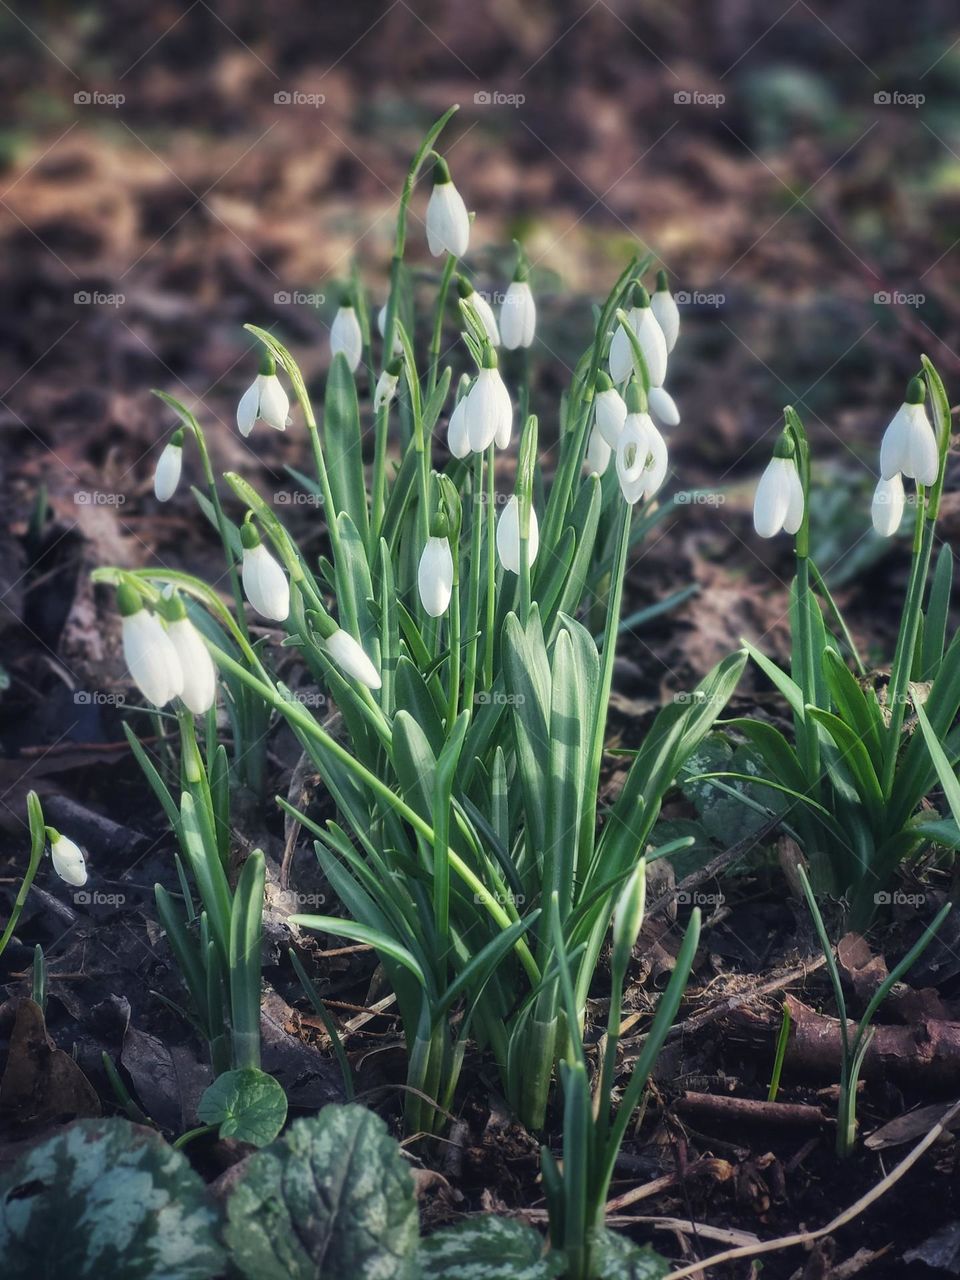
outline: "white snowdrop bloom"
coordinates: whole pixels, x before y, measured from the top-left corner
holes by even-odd
[[[881,537],[890,537],[898,530],[904,513],[905,495],[902,478],[899,473],[887,480],[881,478],[876,486],[871,507],[871,518],[874,529]]]
[[[444,160],[437,158],[434,170],[434,184],[426,213],[426,229],[429,251],[434,257],[449,253],[458,258],[463,257],[468,248],[470,228],[470,218],[463,199],[451,180],[448,166]]]
[[[793,454],[793,444],[785,437],[781,437],[774,455],[764,471],[756,490],[753,516],[755,530],[760,537],[771,538],[782,530],[792,535],[798,531],[803,521],[804,509],[804,496],[801,480]]]
[[[585,465],[588,473],[596,474],[601,476],[605,474],[613,451],[596,424],[591,431],[585,457]]]
[[[521,562],[520,533],[520,510],[518,496],[512,495],[506,504],[497,522],[496,535],[496,547],[501,564],[505,570],[519,575]],[[531,567],[537,558],[539,547],[539,528],[535,509],[531,506],[530,512],[527,545],[528,563]]]
[[[420,599],[424,609],[429,616],[436,618],[445,614],[449,606],[452,594],[454,567],[452,552],[448,538],[444,536],[430,536],[424,547],[418,566],[418,587]]]
[[[196,715],[205,714],[214,704],[216,697],[216,669],[211,656],[196,627],[187,615],[182,603],[178,601],[180,616],[169,621],[167,634],[176,652],[183,675],[183,685],[180,696],[188,709]]]
[[[358,641],[343,629],[338,628],[323,641],[325,649],[332,662],[345,674],[374,690],[380,689],[382,682],[378,671]]]
[[[122,621],[122,644],[124,659],[131,677],[146,699],[160,708],[182,692],[184,679],[178,655],[168,634],[159,618],[145,608],[135,590],[124,583],[118,590],[118,605]]]
[[[248,522],[241,525],[241,538],[243,549],[241,579],[246,598],[257,613],[270,620],[283,621],[288,617],[290,606],[290,586],[282,567],[262,543],[255,527]]]
[[[676,346],[680,325],[680,316],[678,306],[668,286],[666,272],[661,270],[657,277],[657,288],[651,299],[651,309],[664,335],[668,356]]]
[[[521,267],[508,288],[500,312],[500,325],[504,348],[511,350],[531,347],[534,338],[536,323],[536,304],[529,284],[526,277],[526,269]]]
[[[379,310],[377,320],[377,325],[381,338],[386,338],[386,325],[388,305],[384,304]],[[393,345],[393,356],[402,355],[403,348],[399,335],[395,330]]]
[[[647,368],[651,387],[661,387],[666,376],[667,350],[664,335],[651,309],[649,295],[642,286],[636,286],[634,293],[634,303],[627,315],[628,321],[639,343]],[[611,343],[609,362],[610,375],[615,383],[623,383],[634,373],[634,362],[632,345],[622,325],[619,325]]]
[[[933,485],[938,477],[940,460],[937,439],[924,406],[925,390],[922,380],[914,377],[909,385],[906,398],[885,431],[881,444],[880,467],[882,479],[890,480],[899,473],[924,485]]]
[[[356,370],[362,358],[363,344],[362,333],[355,309],[349,297],[345,297],[337,311],[330,329],[330,345],[331,355],[344,354],[352,373]]]
[[[500,346],[501,336],[493,310],[487,299],[472,286],[471,282],[461,275],[458,279],[458,292],[463,303],[473,308],[489,343],[493,346]]]
[[[467,404],[468,394],[460,397],[449,419],[447,434],[447,445],[452,456],[459,459],[467,456],[470,452],[470,441],[467,426]]]
[[[60,834],[57,830],[47,827],[46,833],[49,840],[53,866],[57,875],[68,884],[74,887],[82,887],[88,878],[84,854],[75,842]]]
[[[390,405],[396,393],[401,366],[398,359],[388,364],[380,375],[374,393],[374,409],[378,411],[385,405]]]
[[[650,414],[665,427],[674,427],[680,423],[680,415],[676,403],[671,395],[662,387],[651,387],[648,394]]]
[[[158,501],[166,503],[175,493],[181,477],[184,432],[178,428],[164,448],[157,463],[154,475],[154,492]]]
[[[595,401],[595,420],[597,428],[609,447],[615,449],[627,415],[627,405],[607,374],[601,373],[597,379]]]
[[[483,451],[492,443],[496,442],[496,447],[502,449],[509,445],[512,429],[513,408],[509,394],[498,369],[496,353],[493,348],[487,347],[484,359],[484,367],[480,369],[473,386],[466,397],[465,419],[470,448],[473,452]]]
[[[290,422],[289,413],[289,399],[276,374],[275,360],[267,352],[263,358],[258,376],[241,398],[238,405],[236,417],[238,428],[243,437],[249,436],[256,422],[260,419],[276,430],[283,431]]]
[[[650,454],[647,425],[650,421],[648,414],[637,412],[629,412],[617,441],[616,452],[616,465],[618,478],[624,499],[633,506],[644,494],[644,473]]]

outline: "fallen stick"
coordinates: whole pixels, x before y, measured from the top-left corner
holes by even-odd
[[[959,1100],[896,1167],[868,1192],[823,1227],[813,1231],[802,1232],[761,1243],[731,1249],[670,1272],[663,1280],[678,1280],[740,1258],[748,1258],[797,1246],[806,1246],[834,1232],[854,1219],[893,1187],[940,1137],[949,1123],[960,1111]]]
[[[834,1123],[833,1119],[819,1108],[808,1104],[774,1102],[724,1095],[716,1095],[687,1091],[678,1098],[674,1105],[678,1111],[689,1113],[696,1117],[711,1117],[726,1121],[794,1126],[819,1127]]]

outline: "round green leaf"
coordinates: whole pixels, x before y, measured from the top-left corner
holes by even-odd
[[[198,1107],[198,1117],[203,1124],[218,1125],[220,1138],[233,1138],[259,1147],[269,1144],[281,1130],[287,1116],[287,1099],[282,1086],[269,1074],[257,1068],[244,1068],[223,1073],[205,1090]]]
[[[204,1280],[222,1273],[225,1259],[216,1238],[217,1218],[202,1181],[181,1153],[168,1146],[154,1131],[118,1118],[77,1121],[25,1153],[0,1179],[0,1253],[4,1280],[34,1280],[41,1276],[69,1276],[73,1280]]]

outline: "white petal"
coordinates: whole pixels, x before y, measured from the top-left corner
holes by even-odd
[[[666,478],[668,466],[668,452],[665,440],[660,432],[647,416],[645,426],[650,457],[644,473],[644,496],[649,499],[656,494]]]
[[[284,431],[287,425],[289,410],[289,399],[277,375],[259,375],[259,418],[275,430]]]
[[[769,538],[781,532],[791,506],[791,499],[795,493],[792,484],[790,473],[797,474],[793,459],[773,457],[762,474],[757,487],[754,504],[754,527],[759,536]]]
[[[507,502],[497,522],[496,537],[496,545],[499,559],[504,569],[515,574],[520,574],[520,510],[518,497],[514,494]],[[532,566],[536,559],[539,548],[539,533],[538,522],[535,510],[531,507],[530,514],[527,547],[528,564]]]
[[[242,580],[245,595],[255,611],[265,618],[283,622],[289,614],[290,598],[289,583],[281,566],[262,543],[254,547],[243,549]]]
[[[122,619],[122,641],[124,658],[131,677],[146,699],[159,708],[183,691],[183,674],[176,651],[160,620],[145,609],[140,610]]]
[[[378,313],[377,324],[381,338],[385,338],[386,334],[387,304],[383,304]],[[398,355],[402,354],[403,348],[398,332],[395,331],[393,346],[393,355]]]
[[[51,843],[51,856],[54,869],[58,876],[73,887],[82,887],[88,879],[84,855],[78,846],[66,837],[61,836]]]
[[[500,345],[501,337],[496,318],[489,302],[479,292],[475,291],[469,295],[468,300],[473,306],[490,343],[495,347]]]
[[[665,427],[672,427],[678,425],[680,421],[679,411],[673,398],[663,387],[651,387],[648,398],[650,410],[654,417]]]
[[[398,377],[391,374],[385,369],[380,375],[376,387],[374,397],[374,410],[379,410],[382,406],[391,402],[395,394],[398,383]]]
[[[615,387],[599,393],[596,397],[595,419],[597,427],[609,447],[615,449],[627,415],[627,406]]]
[[[324,645],[331,660],[343,673],[356,679],[368,687],[375,690],[380,688],[382,683],[380,675],[373,663],[355,638],[342,629],[338,629],[334,634],[324,641]]]
[[[651,309],[664,335],[668,355],[675,346],[679,334],[680,316],[677,304],[673,296],[669,291],[659,290],[652,295],[651,302]]]
[[[503,346],[508,349],[527,348],[532,344],[535,332],[536,316],[536,305],[529,283],[525,281],[512,281],[508,288],[500,312]]]
[[[622,384],[632,375],[634,368],[633,351],[626,332],[622,325],[618,325],[611,342],[609,357],[609,371],[611,379],[617,384]]]
[[[446,612],[451,600],[454,568],[451,547],[446,537],[430,537],[423,550],[418,567],[418,589],[422,605],[429,616],[437,618]]]
[[[158,461],[154,476],[154,490],[157,501],[166,502],[172,497],[178,487],[182,468],[182,447],[172,444],[167,444],[162,452]]]
[[[909,418],[907,412],[907,404],[902,404],[888,425],[881,440],[880,462],[881,478],[890,480],[895,475],[903,471],[905,466],[909,465],[907,454],[909,427]]]
[[[902,467],[904,474],[914,479],[918,484],[931,485],[935,483],[939,472],[939,452],[935,433],[923,405],[907,405],[907,430],[905,436],[906,466]]]
[[[793,535],[798,531],[802,523],[804,514],[804,499],[803,488],[798,469],[792,462],[789,472],[789,495],[787,511],[783,523],[783,528],[786,533]]]
[[[666,376],[667,360],[667,350],[664,335],[650,307],[640,308],[636,331],[648,370],[651,387],[661,387]]]
[[[592,474],[605,475],[613,451],[596,424],[591,432],[586,453],[585,461],[588,472]]]
[[[238,405],[236,417],[238,428],[243,437],[249,436],[259,415],[260,395],[260,379],[259,375],[242,396]]]
[[[429,251],[435,256],[441,256],[445,251],[457,257],[463,257],[468,248],[470,227],[469,216],[464,202],[452,181],[434,185],[426,213],[426,227]]]
[[[190,711],[197,715],[203,714],[213,706],[216,696],[216,669],[210,654],[199,633],[190,619],[185,617],[172,622],[168,629],[168,636],[177,654],[183,675],[182,699]]]
[[[330,332],[330,346],[332,355],[343,353],[352,372],[356,370],[362,357],[362,335],[355,308],[342,306],[337,311]]]
[[[467,430],[466,409],[467,396],[463,396],[457,403],[452,413],[448,424],[447,437],[447,442],[450,453],[456,458],[466,457],[470,451],[470,444],[469,435]]]
[[[471,449],[475,452],[482,451],[495,441],[498,447],[503,448],[508,444],[512,427],[512,406],[508,392],[498,370],[484,368],[479,371],[476,381],[466,398],[466,427]]]
[[[617,442],[617,471],[621,481],[633,482],[641,477],[646,467],[650,451],[647,428],[648,424],[652,425],[648,415],[639,413],[630,413],[627,417]]]
[[[876,487],[871,506],[871,518],[874,529],[880,536],[891,537],[899,527],[904,513],[905,497],[902,477],[898,474],[886,481],[882,477]]]

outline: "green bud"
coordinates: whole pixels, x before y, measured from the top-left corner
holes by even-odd
[[[795,454],[795,445],[791,434],[785,429],[779,437],[773,452],[773,457],[782,459],[793,458]]]
[[[440,185],[451,182],[451,177],[448,165],[444,159],[440,156],[435,154],[433,173],[433,179],[434,185]]]
[[[613,381],[607,373],[601,371],[598,375],[595,385],[596,393],[600,394],[613,388]]]
[[[643,921],[645,901],[645,860],[641,859],[623,887],[614,912],[613,923],[613,944],[612,967],[615,975],[625,973]]]
[[[140,611],[143,607],[142,597],[128,582],[122,582],[117,590],[117,605],[121,617],[129,617]]]
[[[169,444],[177,448],[181,448],[182,449],[184,441],[184,432],[183,428],[178,428],[173,434],[170,439]]]
[[[669,287],[667,273],[664,269],[659,269],[657,275],[657,292],[669,292]]]
[[[258,531],[252,522],[248,519],[241,524],[240,529],[240,536],[242,545],[245,550],[251,550],[260,545],[261,539]]]
[[[650,306],[650,295],[646,289],[640,282],[634,285],[632,301],[633,306],[639,308],[646,308]]]
[[[482,368],[487,369],[496,369],[498,366],[498,359],[496,350],[488,342],[484,347]]]
[[[914,376],[908,384],[905,397],[905,402],[912,405],[924,404],[926,396],[926,388],[923,379],[918,376]]]
[[[474,293],[474,288],[471,282],[464,275],[458,275],[457,280],[457,287],[459,296],[463,299],[469,298]]]
[[[272,376],[276,374],[276,364],[273,354],[268,350],[264,350],[260,361],[259,372],[261,376]]]

